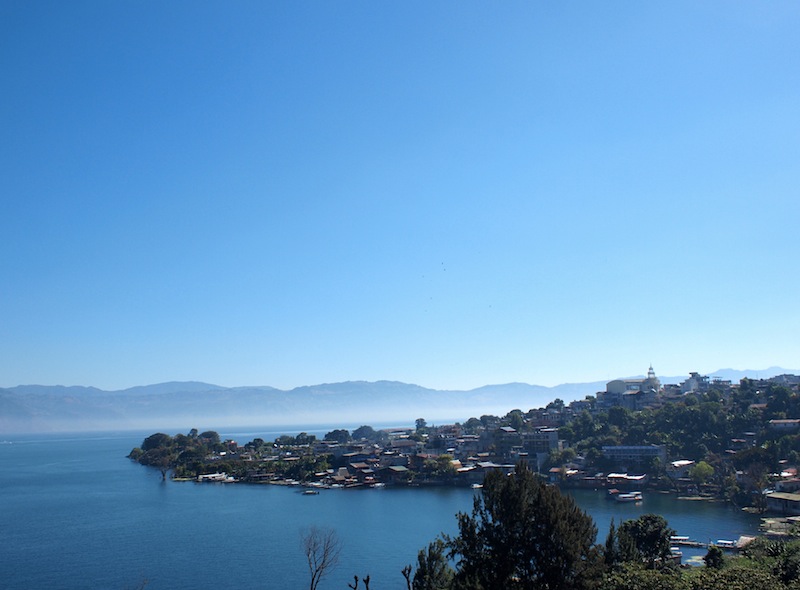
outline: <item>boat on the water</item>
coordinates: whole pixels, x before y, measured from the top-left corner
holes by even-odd
[[[719,539],[714,543],[717,547],[727,549],[736,549],[737,545],[736,541],[730,540]]]
[[[641,492],[635,491],[637,492],[623,493],[619,493],[615,495],[616,502],[641,502],[643,498]]]

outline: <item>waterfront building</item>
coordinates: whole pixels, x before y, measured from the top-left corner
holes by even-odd
[[[778,512],[782,514],[791,515],[800,515],[800,494],[783,492],[774,492],[765,496],[767,508],[770,511]]]

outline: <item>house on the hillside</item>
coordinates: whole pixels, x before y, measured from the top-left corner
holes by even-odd
[[[511,426],[502,426],[495,430],[494,435],[494,445],[497,456],[505,459],[511,456],[513,447],[521,447],[522,438],[519,432]]]
[[[657,459],[664,465],[666,464],[666,445],[646,445],[644,446],[603,446],[602,451],[604,456],[619,466],[631,467],[632,466],[647,467],[652,460]]]
[[[768,421],[769,429],[778,433],[792,433],[800,430],[800,419],[775,419]]]
[[[620,406],[632,410],[639,410],[657,402],[661,386],[660,380],[656,376],[652,366],[650,366],[646,378],[622,379],[613,380],[607,383],[605,392],[598,392],[597,399],[597,408],[602,409],[608,409],[615,406]]]

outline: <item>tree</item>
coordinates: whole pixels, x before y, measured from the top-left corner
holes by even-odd
[[[335,429],[325,434],[324,439],[330,441],[335,441],[341,444],[344,444],[350,441],[351,437],[349,431],[345,429]]]
[[[169,470],[175,466],[175,455],[172,453],[163,453],[152,461],[151,465],[156,467],[161,471],[162,481],[166,481]]]
[[[179,452],[175,445],[175,440],[169,435],[162,433],[156,433],[147,437],[143,442],[141,448],[133,449],[129,456],[141,464],[156,467],[161,471],[162,480],[166,480],[167,472],[175,466],[177,458]]]
[[[353,585],[348,583],[348,587],[354,590],[358,590],[359,578],[356,574],[355,576]],[[360,581],[364,581],[365,590],[369,590],[370,578],[369,574]]]
[[[308,445],[313,444],[316,440],[316,435],[310,435],[305,432],[300,432],[295,438],[295,445]]]
[[[691,467],[689,471],[689,476],[696,484],[705,484],[714,474],[714,469],[707,461],[700,461],[700,462]]]
[[[370,440],[375,440],[377,437],[377,433],[371,426],[367,425],[363,425],[353,431],[352,436],[352,440],[359,440],[363,439]]]
[[[627,409],[620,406],[615,406],[608,409],[608,423],[617,427],[624,432],[629,428],[632,419],[630,410]]]
[[[425,419],[423,418],[417,418],[415,422],[415,428],[417,431],[424,430],[427,428],[427,423]]]
[[[495,425],[500,421],[497,417],[493,415],[480,415],[480,421],[483,427],[487,429],[494,425]]]
[[[205,443],[211,445],[220,443],[220,439],[219,434],[215,431],[205,431],[199,435],[199,438],[204,439]]]
[[[709,547],[707,554],[702,558],[707,568],[722,569],[725,560],[723,551],[718,547],[713,545]]]
[[[669,527],[667,521],[662,516],[654,514],[645,514],[634,520],[627,520],[621,524],[617,533],[619,541],[620,552],[626,561],[641,561],[647,563],[651,569],[655,567],[656,562],[664,560],[670,556],[670,537],[676,533]]]
[[[457,537],[448,539],[450,557],[456,560],[455,589],[493,590],[497,588],[527,590],[546,588],[550,590],[577,589],[589,586],[599,564],[597,549],[594,544],[597,530],[591,518],[577,506],[571,497],[562,495],[558,488],[546,486],[530,470],[525,462],[520,462],[512,475],[507,476],[499,471],[490,472],[485,478],[481,496],[475,498],[471,516],[461,512],[457,515],[459,532]]]
[[[518,431],[522,429],[524,425],[524,415],[520,409],[514,409],[507,413],[503,420],[509,426],[513,428]]]
[[[473,434],[477,433],[482,426],[481,421],[477,418],[471,417],[464,423],[463,427],[465,432],[469,434]]]
[[[258,451],[259,451],[266,445],[266,441],[259,437],[255,437],[251,442],[244,446],[249,446]]]
[[[310,576],[310,583],[309,590],[315,590],[322,578],[326,576],[338,563],[341,549],[341,543],[333,529],[312,527],[301,534],[301,543],[308,565]]]
[[[619,562],[619,550],[616,529],[613,517],[612,518],[605,544],[603,555],[605,565],[609,568],[616,566]]]
[[[426,549],[418,551],[417,568],[413,577],[412,590],[448,590],[452,585],[454,573],[446,557],[447,544],[442,540],[438,539],[428,545]]]
[[[147,437],[143,442],[141,448],[144,451],[149,451],[161,447],[166,447],[170,446],[172,442],[172,438],[170,435],[162,433],[156,433]]]
[[[406,582],[407,590],[412,590],[411,574],[413,570],[412,566],[409,564],[402,568],[401,572]]]

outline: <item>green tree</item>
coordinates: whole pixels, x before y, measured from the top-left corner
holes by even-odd
[[[438,539],[428,545],[426,549],[419,551],[417,559],[417,567],[413,577],[412,590],[447,590],[451,588],[453,583],[454,572],[446,557],[447,545],[442,539]]]
[[[480,421],[483,427],[487,429],[496,425],[500,421],[497,417],[493,415],[480,415]]]
[[[199,435],[199,438],[204,440],[206,443],[211,445],[220,443],[220,439],[219,434],[215,431],[205,431]]]
[[[481,421],[477,418],[471,417],[464,423],[463,427],[465,432],[469,434],[473,434],[477,433],[482,426]]]
[[[459,535],[448,540],[450,555],[456,562],[455,589],[492,590],[499,589],[522,590],[546,588],[550,590],[580,589],[590,586],[600,564],[595,541],[597,530],[591,518],[577,506],[571,497],[563,495],[557,488],[544,485],[530,470],[524,462],[520,462],[512,475],[508,476],[498,471],[490,473],[485,478],[481,496],[475,498],[471,516],[462,512],[457,515]]]
[[[341,444],[345,444],[351,440],[350,432],[346,429],[335,429],[325,434],[324,439],[328,441],[335,441]]]
[[[352,440],[358,440],[365,439],[369,441],[372,441],[377,439],[378,434],[371,426],[367,425],[363,425],[353,431],[352,436]]]
[[[136,448],[131,451],[129,457],[144,465],[156,467],[161,471],[162,480],[166,480],[166,477],[169,470],[175,467],[180,450],[176,447],[174,438],[164,433],[156,433],[147,437],[143,442],[141,448]]]
[[[518,431],[522,430],[524,423],[524,416],[521,410],[515,409],[507,413],[503,420],[504,423]]]
[[[305,432],[300,432],[295,438],[295,444],[300,445],[308,445],[313,444],[316,440],[316,435],[310,435]]]
[[[171,446],[172,438],[170,435],[162,433],[156,433],[145,438],[141,446],[141,449],[146,452],[158,448]]]
[[[603,559],[606,567],[611,568],[615,566],[619,563],[619,550],[616,529],[613,517],[612,518],[605,544],[603,554]]]
[[[296,444],[296,440],[294,436],[285,434],[283,434],[275,439],[275,444],[282,446],[292,446]]]
[[[714,474],[714,469],[710,464],[705,461],[700,461],[700,462],[691,467],[689,471],[689,476],[696,484],[704,484],[712,478]]]
[[[631,423],[631,412],[627,409],[620,406],[616,406],[608,409],[608,423],[617,427],[624,431],[628,429]]]
[[[655,514],[645,514],[634,520],[628,520],[622,523],[617,533],[623,558],[628,561],[640,561],[648,564],[651,569],[655,567],[656,563],[667,559],[670,555],[670,537],[675,534],[663,517]]]
[[[249,443],[245,446],[253,447],[252,448],[257,451],[261,451],[267,443],[261,438],[255,438]]]
[[[709,547],[707,554],[702,558],[707,568],[722,569],[725,560],[723,551],[718,547],[713,545]]]

